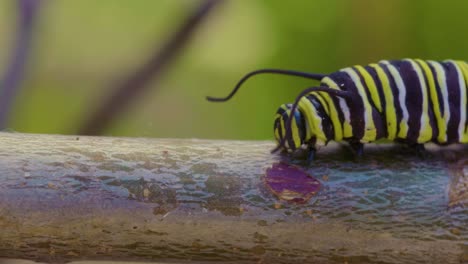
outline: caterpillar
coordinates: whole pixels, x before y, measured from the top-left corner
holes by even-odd
[[[232,98],[244,82],[252,76],[265,73],[289,75],[320,81],[320,85],[304,89],[292,104],[282,104],[277,111],[274,122],[274,134],[278,145],[272,152],[280,150],[292,152],[300,148],[306,148],[309,153],[309,159],[313,159],[318,146],[325,145],[330,141],[346,141],[358,156],[362,156],[364,144],[381,139],[385,139],[410,145],[420,151],[424,151],[424,144],[432,142],[442,146],[457,143],[464,144],[468,143],[467,99],[468,73],[468,64],[463,61],[448,60],[439,62],[416,59],[404,59],[402,60],[385,60],[363,66],[357,65],[341,69],[329,74],[319,74],[277,69],[263,69],[250,72],[242,78],[228,96],[223,98],[207,97],[207,100],[214,102],[224,102]]]

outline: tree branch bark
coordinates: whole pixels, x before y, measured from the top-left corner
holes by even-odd
[[[88,259],[138,260],[143,261],[220,261],[281,263],[302,262],[386,262],[420,262],[459,263],[467,260],[468,212],[466,205],[466,185],[460,184],[466,177],[466,148],[430,148],[431,158],[421,159],[399,147],[384,145],[369,147],[364,158],[358,161],[351,160],[347,151],[334,144],[320,150],[318,159],[308,171],[322,182],[323,189],[306,204],[289,203],[277,199],[264,184],[263,179],[266,168],[284,158],[268,153],[274,144],[268,141],[223,141],[163,139],[86,137],[0,133],[0,257],[29,259],[48,262],[61,262]]]

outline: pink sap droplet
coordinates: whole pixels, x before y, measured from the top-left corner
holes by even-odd
[[[270,190],[279,198],[283,200],[300,203],[304,203],[317,193],[321,186],[320,182],[305,171],[297,167],[283,163],[276,163],[266,170],[266,175],[264,178],[265,183]]]

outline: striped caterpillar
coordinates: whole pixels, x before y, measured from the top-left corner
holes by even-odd
[[[330,141],[346,141],[359,157],[363,152],[363,144],[383,139],[404,143],[414,147],[420,151],[424,151],[424,143],[432,142],[442,146],[457,143],[468,144],[467,107],[468,65],[466,62],[449,60],[441,62],[412,59],[403,60],[381,61],[379,63],[362,66],[358,65],[342,69],[327,75],[274,69],[265,69],[252,72],[242,78],[231,93],[225,98],[206,97],[209,101],[222,102],[229,100],[246,80],[252,76],[264,73],[291,75],[320,81],[320,85],[303,90],[292,104],[283,104],[276,113],[274,124],[274,134],[278,145],[272,152],[280,150],[292,152],[301,147],[308,147],[310,160],[315,156],[316,146],[325,145]]]

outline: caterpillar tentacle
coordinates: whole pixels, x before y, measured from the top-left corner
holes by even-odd
[[[224,102],[230,100],[237,92],[244,82],[253,76],[260,74],[270,73],[271,74],[277,74],[293,76],[305,78],[319,81],[327,75],[319,74],[302,72],[290,70],[276,69],[262,69],[256,70],[251,72],[247,74],[242,78],[239,81],[229,95],[223,98],[220,98],[208,96],[205,98],[209,101],[214,102]]]

